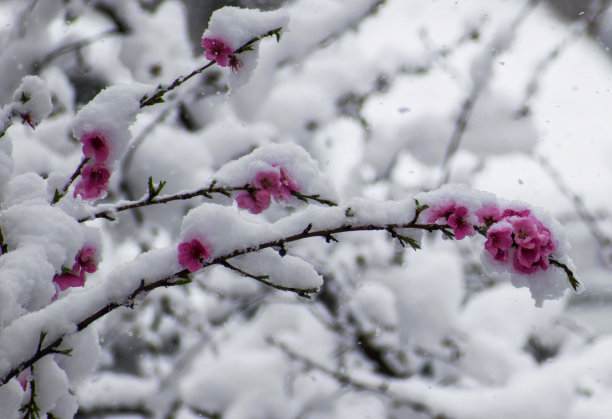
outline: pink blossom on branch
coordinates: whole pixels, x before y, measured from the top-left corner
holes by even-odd
[[[258,214],[269,207],[271,199],[270,197],[270,193],[263,189],[261,189],[252,194],[248,192],[244,192],[240,194],[235,198],[239,208],[248,210],[254,214]]]
[[[59,291],[63,291],[71,287],[81,287],[85,285],[86,273],[92,273],[96,271],[98,263],[97,254],[97,250],[95,247],[86,245],[79,252],[75,257],[75,261],[70,271],[57,275],[53,278],[53,282],[56,288],[56,292],[52,299],[55,300]]]
[[[212,252],[211,248],[198,239],[193,239],[190,241],[181,242],[178,246],[178,258],[179,264],[191,272],[195,272],[203,267],[201,260],[208,260],[212,256]]]
[[[453,232],[457,240],[461,240],[466,237],[475,234],[475,230],[472,220],[473,216],[469,212],[467,207],[452,202],[440,206],[428,209],[429,214],[427,218],[427,223],[432,223],[444,219],[449,227],[453,228]]]
[[[272,197],[277,201],[288,201],[291,197],[293,191],[298,191],[301,189],[284,168],[279,168],[275,170],[263,171],[258,172],[251,184],[255,187],[255,192],[245,192],[238,195],[236,199],[239,208],[246,209],[254,214],[258,214],[269,207]]]
[[[499,209],[496,205],[492,204],[484,205],[479,209],[475,213],[478,219],[479,223],[489,226],[499,221],[502,217]]]
[[[77,255],[75,259],[75,265],[73,266],[73,270],[78,267],[81,275],[84,276],[85,272],[92,273],[96,271],[98,263],[97,256],[97,249],[93,247],[89,246],[84,246],[81,250]]]
[[[85,276],[76,275],[75,273],[71,272],[55,276],[53,279],[53,283],[55,284],[58,291],[63,291],[71,287],[80,287],[84,286]]]
[[[210,38],[206,37],[202,39],[201,46],[205,48],[205,58],[209,60],[214,60],[219,66],[224,67],[231,65],[231,56],[233,56],[233,49],[222,40],[217,38]],[[240,66],[238,65],[239,59],[234,58],[233,66],[236,68]]]
[[[86,200],[94,200],[100,198],[104,192],[108,189],[108,181],[110,177],[110,172],[106,167],[99,165],[92,166],[92,165],[87,164],[82,168],[81,175],[81,180],[76,186],[74,193],[74,197],[79,195]]]
[[[487,233],[487,239],[485,243],[485,248],[493,257],[497,262],[506,262],[508,259],[508,253],[513,244],[512,233],[512,227],[507,223],[501,223],[491,227]]]
[[[91,158],[95,159],[96,164],[103,165],[108,158],[109,154],[109,146],[108,142],[105,137],[100,134],[101,133],[94,132],[88,133],[81,136],[80,140],[83,144],[83,153],[85,157]]]
[[[553,240],[550,230],[543,225],[540,221],[533,216],[529,215],[530,216],[520,217],[515,216],[510,218],[512,224],[514,243],[517,248],[513,258],[513,266],[517,272],[527,274],[537,271],[538,269],[547,270],[549,263],[548,258],[556,249],[556,245]]]

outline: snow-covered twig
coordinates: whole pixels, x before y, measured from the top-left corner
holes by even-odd
[[[479,56],[473,64],[472,73],[472,87],[469,94],[464,101],[455,122],[454,128],[448,143],[441,166],[442,175],[437,185],[440,186],[448,182],[450,178],[451,166],[451,161],[458,150],[462,139],[468,125],[474,107],[484,89],[488,84],[492,70],[492,63],[495,57],[504,52],[510,45],[516,31],[520,25],[539,2],[539,0],[528,0],[526,6],[522,8],[509,27],[501,30],[495,37],[492,43],[486,45],[485,50],[481,56]]]
[[[547,70],[561,55],[570,45],[578,40],[586,33],[597,24],[608,9],[606,6],[609,3],[605,2],[592,1],[590,7],[590,9],[579,22],[574,24],[568,34],[539,61],[525,89],[525,95],[517,111],[517,117],[525,116],[529,113],[531,101],[539,90],[540,81]]]
[[[151,192],[151,187],[149,187],[149,194],[144,198],[138,201],[126,204],[118,205],[112,208],[100,211],[90,216],[81,218],[77,221],[82,222],[98,218],[112,219],[112,213],[119,212],[155,205],[167,203],[180,200],[188,200],[197,197],[203,197],[209,199],[213,199],[213,194],[220,194],[231,198],[231,192],[244,191],[251,192],[255,190],[254,186],[248,185],[237,187],[221,187],[215,186],[216,182],[213,181],[209,187],[190,192],[186,192],[157,198],[156,195],[158,195],[165,182],[162,181],[153,195]],[[320,195],[314,194],[309,195],[300,193],[296,191],[291,191],[292,195],[296,196],[300,200],[305,202],[314,201],[329,206],[337,206],[335,202],[320,197]]]
[[[75,50],[80,50],[80,49],[93,44],[104,39],[123,33],[123,31],[117,28],[112,28],[89,38],[83,39],[65,44],[50,52],[38,62],[34,63],[34,69],[39,72],[51,62],[62,55]]]
[[[141,108],[164,102],[163,96],[181,85],[193,77],[201,73],[208,68],[217,63],[214,59],[205,65],[193,71],[189,74],[185,76],[181,76],[177,78],[169,85],[165,87],[160,85],[154,93],[145,95],[141,98],[140,103]],[[279,41],[282,28],[276,28],[260,36],[251,39],[240,47],[234,50],[233,54],[239,54],[250,49],[254,43],[255,43],[266,37],[275,36]]]
[[[445,413],[437,412],[423,402],[409,399],[404,396],[393,393],[389,388],[389,384],[383,381],[376,384],[366,382],[341,371],[331,369],[297,352],[284,343],[268,335],[266,340],[271,345],[279,349],[290,358],[295,361],[301,362],[306,368],[321,372],[339,382],[340,384],[349,386],[354,389],[360,391],[365,391],[383,395],[391,399],[394,403],[407,406],[415,411],[436,419],[451,419]]]

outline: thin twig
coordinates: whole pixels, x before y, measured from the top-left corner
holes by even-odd
[[[389,383],[381,381],[379,384],[371,384],[356,378],[344,372],[337,370],[333,370],[305,356],[300,354],[285,344],[269,336],[266,339],[269,344],[278,348],[290,358],[293,360],[301,362],[306,368],[319,371],[339,382],[340,384],[349,386],[355,390],[371,392],[385,396],[391,399],[394,403],[407,406],[417,412],[425,414],[433,418],[442,419],[450,419],[444,413],[436,412],[424,403],[420,401],[411,400],[404,396],[393,392],[389,388]]]
[[[121,34],[123,32],[117,28],[113,28],[88,38],[75,41],[61,46],[49,53],[39,62],[34,63],[34,69],[38,72],[53,60],[62,55],[70,52],[74,50],[78,50],[82,48],[109,37]]]
[[[517,112],[518,117],[526,116],[529,112],[531,102],[533,98],[538,92],[541,79],[546,71],[560,56],[568,47],[595,26],[599,20],[607,10],[607,7],[599,1],[592,1],[590,7],[591,10],[584,14],[583,19],[573,25],[568,34],[539,61],[525,89],[525,95]]]
[[[193,77],[201,73],[208,68],[217,63],[214,59],[205,65],[193,71],[186,76],[181,76],[177,78],[167,87],[159,86],[155,92],[150,95],[146,95],[141,98],[140,103],[141,108],[163,102],[164,101],[163,96],[181,85]],[[273,36],[277,36],[277,40],[279,38],[282,28],[276,28],[260,36],[253,38],[234,51],[233,54],[238,54],[247,50],[256,42],[266,37]]]
[[[225,255],[220,255],[205,266],[209,266],[215,264],[232,268],[227,262],[229,259],[268,248],[281,248],[287,243],[314,237],[321,237],[329,241],[337,241],[334,236],[340,233],[356,231],[387,231],[408,228],[425,230],[430,232],[440,231],[446,235],[453,236],[449,226],[440,224],[423,224],[418,222],[419,214],[428,207],[422,206],[417,201],[417,209],[413,218],[408,224],[366,224],[342,225],[335,228],[312,230],[312,226],[305,228],[299,233],[293,235],[235,250]],[[157,288],[184,285],[191,282],[191,276],[187,268],[166,277],[147,284],[143,279],[139,285],[127,298],[111,302],[75,325],[77,331],[83,330],[95,321],[118,308],[124,306],[132,307],[136,298],[142,294],[146,294]],[[53,353],[66,353],[58,349],[63,341],[63,337],[59,337],[55,341],[36,352],[34,356],[20,364],[0,379],[0,386],[4,384],[43,357]],[[295,292],[296,294],[304,296],[316,291],[308,289],[304,290],[286,287],[264,280],[259,281],[278,290]],[[572,282],[573,274],[568,267],[558,262],[550,262],[563,268]],[[352,217],[349,207],[345,212],[348,218]]]
[[[481,94],[488,83],[487,79],[474,83],[468,96],[464,101],[455,122],[454,128],[448,143],[441,165],[441,170],[442,174],[438,183],[438,187],[448,182],[450,178],[451,166],[451,161],[458,150],[464,135],[476,103]],[[522,8],[512,23],[511,29],[514,33],[519,26],[540,1],[538,0],[528,0],[526,6]],[[491,56],[491,61],[498,55],[504,51],[503,49],[497,49],[490,52]],[[485,48],[491,48],[488,44]]]
[[[257,281],[266,285],[274,288],[281,291],[292,292],[303,298],[309,299],[312,297],[309,295],[318,292],[319,288],[307,288],[307,289],[292,287],[283,286],[269,281],[269,275],[265,275],[261,276],[251,274],[239,268],[232,265],[228,261],[224,261],[219,263],[220,265],[237,272],[246,277],[251,278]]]

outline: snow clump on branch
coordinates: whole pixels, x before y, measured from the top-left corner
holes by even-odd
[[[259,50],[259,41],[249,45],[249,42],[273,33],[280,39],[280,29],[287,26],[289,19],[287,12],[283,10],[279,10],[263,12],[257,9],[245,9],[227,6],[215,11],[209,21],[208,27],[202,36],[202,47],[206,48],[205,55],[206,59],[216,61],[219,66],[225,67],[229,66],[232,72],[228,78],[228,82],[231,89],[244,85],[249,80],[258,60]]]

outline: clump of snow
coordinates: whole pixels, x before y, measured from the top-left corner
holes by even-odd
[[[269,275],[268,281],[276,285],[301,289],[318,289],[323,283],[322,278],[309,263],[297,257],[289,255],[280,256],[278,252],[271,249],[263,249],[263,250],[230,259],[231,264],[253,275],[260,276]]]
[[[68,380],[64,371],[59,368],[53,357],[47,356],[37,362],[34,369],[34,375],[37,385],[36,390],[36,401],[42,413],[48,412],[54,408],[57,402],[68,390]]]
[[[0,261],[0,327],[4,327],[14,319],[28,311],[36,310],[46,305],[50,302],[55,290],[51,280],[57,269],[47,261],[44,247],[38,244],[27,244],[1,256]]]
[[[215,11],[211,17],[207,28],[203,35],[203,40],[214,40],[223,44],[231,50],[235,51],[247,43],[273,31],[282,29],[288,24],[289,18],[287,12],[281,9],[279,10],[263,12],[257,9],[245,9],[231,6],[227,6]],[[235,89],[247,83],[256,67],[259,54],[259,41],[252,45],[252,49],[235,55],[230,54],[228,60],[232,71],[228,79],[230,89]],[[207,53],[207,59],[213,57]],[[228,66],[224,62],[222,66]]]
[[[110,167],[124,154],[131,136],[129,129],[140,109],[140,100],[147,91],[147,86],[136,84],[129,85],[117,85],[106,88],[78,112],[72,124],[72,129],[74,137],[80,140],[85,134],[100,133],[109,144],[109,153],[106,167]]]
[[[45,180],[35,173],[31,172],[15,176],[11,179],[6,190],[6,195],[2,205],[5,207],[11,207],[19,204],[38,205],[42,205],[47,204],[49,200],[47,190],[47,184]]]
[[[20,204],[7,209],[0,214],[0,222],[2,226],[5,242],[11,250],[25,245],[36,244],[44,247],[47,259],[58,271],[62,265],[67,264],[71,265],[75,255],[82,245],[83,235],[80,224],[61,210],[48,205],[34,205]]]
[[[24,123],[28,124],[33,128],[51,113],[52,109],[52,103],[50,93],[44,81],[37,76],[25,76],[22,80],[21,84],[14,94],[13,99],[13,113],[21,117]]]
[[[257,9],[249,9],[227,6],[215,11],[211,17],[209,22],[208,27],[201,37],[206,38],[217,38],[222,40],[234,50],[238,49],[249,41],[259,37],[273,30],[281,29],[288,24],[289,18],[287,12],[281,9],[273,11],[269,11],[263,12]]]

